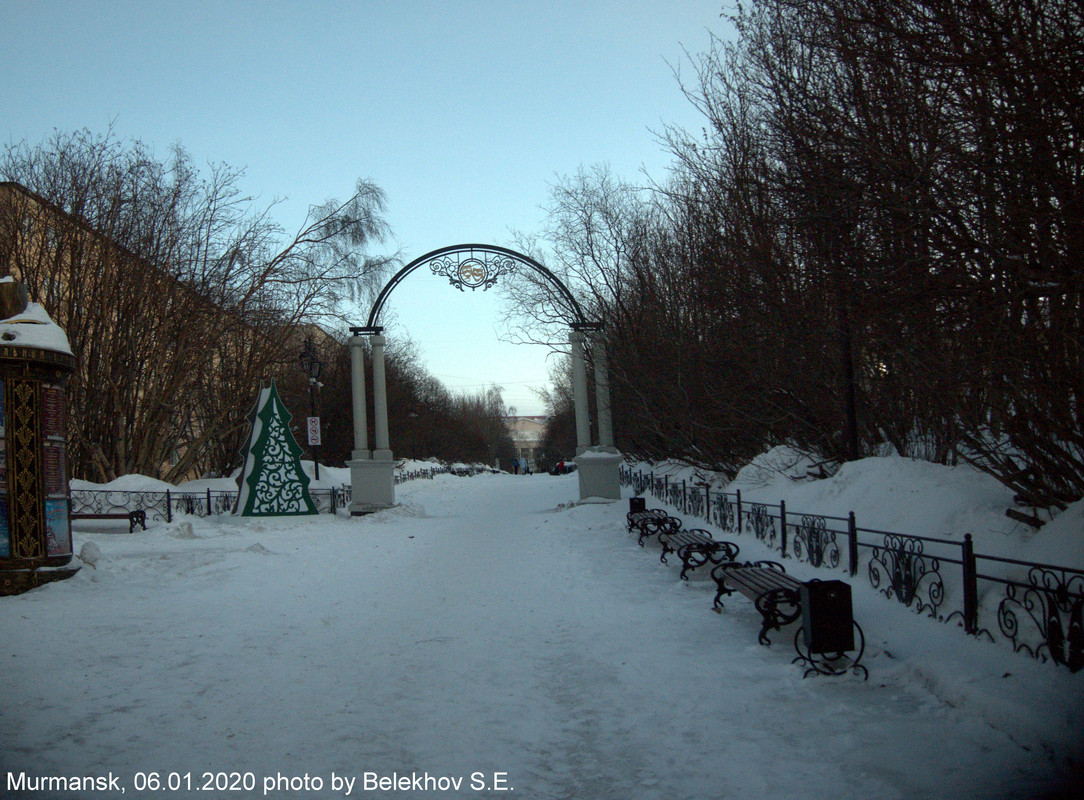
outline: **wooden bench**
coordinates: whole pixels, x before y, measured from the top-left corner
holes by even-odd
[[[762,626],[758,636],[759,643],[766,646],[771,644],[766,634],[770,630],[781,630],[782,626],[795,621],[801,614],[800,591],[803,583],[786,573],[782,565],[771,561],[759,561],[740,563],[724,563],[715,567],[711,574],[717,585],[717,591],[713,602],[714,610],[719,611],[723,608],[722,597],[736,591],[751,599],[762,618]]]
[[[640,511],[634,511],[627,513],[627,532],[638,531],[638,544],[643,547],[645,539],[654,536],[658,536],[665,532],[678,531],[682,525],[681,520],[670,516],[660,509],[651,509]]]
[[[145,510],[136,510],[127,512],[108,512],[104,513],[88,512],[77,512],[70,515],[70,520],[85,519],[96,520],[115,519],[129,520],[129,532],[134,533],[137,524],[141,526],[144,531],[146,530],[146,514]]]
[[[723,596],[738,592],[752,599],[763,621],[757,640],[763,645],[771,645],[767,636],[768,630],[778,630],[802,617],[803,627],[796,633],[794,643],[798,656],[794,661],[808,665],[805,676],[816,673],[832,676],[841,675],[848,671],[861,672],[868,680],[868,670],[859,663],[864,652],[864,634],[851,615],[849,586],[839,581],[812,581],[804,583],[787,574],[782,565],[772,561],[719,563],[710,573],[718,586],[713,609],[721,613]],[[856,650],[854,657],[846,654]],[[842,607],[837,603],[842,598]]]
[[[708,563],[717,565],[735,561],[739,553],[739,547],[731,542],[714,539],[708,531],[701,529],[671,530],[659,533],[659,541],[662,547],[660,561],[666,565],[669,553],[676,553],[682,561],[683,567],[680,574],[681,580],[688,580],[687,573]]]

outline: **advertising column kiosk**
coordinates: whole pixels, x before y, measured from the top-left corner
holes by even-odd
[[[64,333],[38,304],[30,303],[0,323],[0,595],[15,594],[53,580],[69,577],[79,569],[68,567],[73,555],[68,500],[67,467],[67,402],[64,384],[77,365]],[[10,283],[2,282],[0,289],[10,291]]]

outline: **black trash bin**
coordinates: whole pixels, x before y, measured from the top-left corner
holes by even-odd
[[[638,512],[646,511],[646,498],[639,496],[629,497],[629,513]]]
[[[847,583],[837,580],[814,580],[803,584],[800,590],[802,609],[803,639],[810,653],[841,653],[855,649],[851,588]]]

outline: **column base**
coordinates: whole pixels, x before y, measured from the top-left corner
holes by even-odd
[[[619,469],[624,457],[615,450],[590,449],[577,456],[574,460],[577,466],[577,472],[579,477],[580,501],[611,502],[620,500],[621,494],[619,475]]]
[[[80,570],[80,566],[68,567],[16,570],[0,569],[0,596],[7,596],[21,594],[37,587],[53,581],[65,580],[72,577]]]
[[[395,506],[395,486],[394,471],[397,463],[390,458],[384,459],[358,459],[347,462],[351,472],[351,483],[352,501],[349,507],[350,515],[355,516],[376,512]],[[376,451],[376,453],[386,452],[390,455],[390,451]]]

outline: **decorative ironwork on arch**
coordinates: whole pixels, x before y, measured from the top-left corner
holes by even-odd
[[[380,313],[391,292],[411,273],[428,264],[433,274],[447,277],[452,286],[462,291],[467,288],[488,290],[501,277],[513,274],[521,267],[532,269],[550,282],[566,301],[574,317],[570,325],[574,330],[600,330],[601,323],[588,321],[575,298],[562,281],[543,265],[528,256],[506,248],[481,244],[460,244],[441,248],[430,252],[410,262],[391,278],[376,298],[365,326],[351,329],[353,334],[368,334],[379,333],[384,329],[378,323]]]

